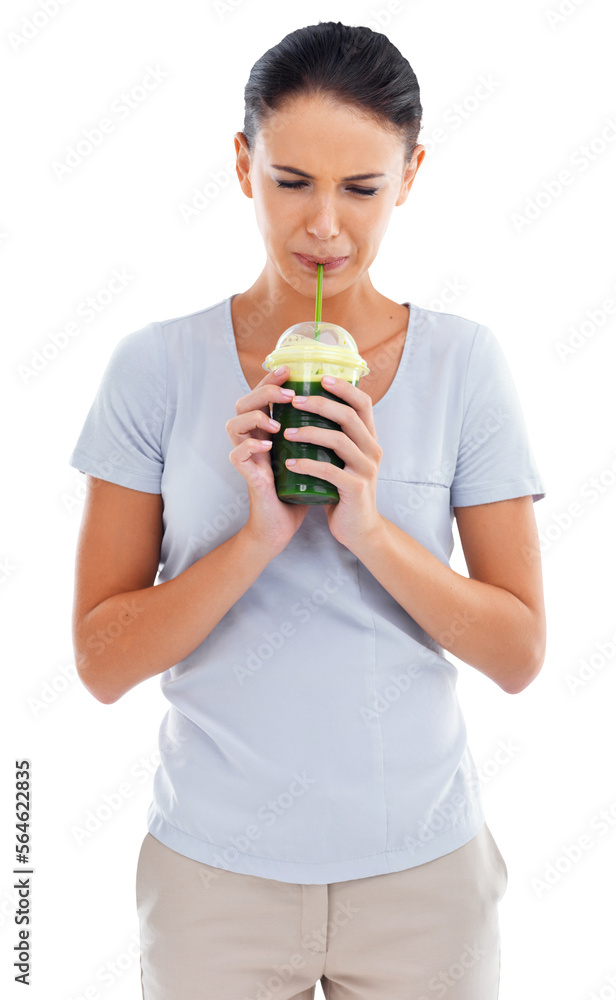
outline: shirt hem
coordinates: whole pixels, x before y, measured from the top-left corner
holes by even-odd
[[[115,466],[112,473],[101,470],[101,465],[109,464],[97,460],[80,451],[74,451],[69,461],[70,466],[83,474],[87,473],[97,478],[123,486],[145,492],[161,494],[161,479],[140,475],[127,471]]]
[[[496,484],[482,488],[461,488],[455,492],[451,491],[450,496],[450,503],[451,507],[474,505],[515,498],[525,495],[532,495],[533,503],[547,495],[543,489],[543,485],[539,480],[530,478],[504,484]]]
[[[300,862],[261,857],[234,850],[234,857],[228,860],[220,855],[229,850],[196,838],[172,825],[151,807],[148,813],[147,826],[150,834],[173,851],[200,863],[238,873],[297,884],[328,884],[402,871],[437,859],[462,847],[477,835],[485,822],[482,805],[478,803],[464,820],[437,836],[433,835],[423,845],[420,841],[412,850],[406,848],[382,852],[378,854],[331,862]]]

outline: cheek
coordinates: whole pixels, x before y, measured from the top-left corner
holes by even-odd
[[[360,243],[366,245],[367,247],[376,246],[380,243],[388,225],[389,216],[381,210],[376,210],[370,213],[364,213],[362,218],[358,222],[354,230]]]
[[[280,211],[270,198],[264,197],[259,193],[255,198],[255,216],[259,230],[264,240],[269,242],[275,241],[280,229],[282,219]]]
[[[366,230],[372,242],[380,243],[387,230],[393,209],[393,202],[387,201],[378,206],[375,206],[375,211],[371,214]]]
[[[294,228],[294,216],[293,207],[282,204],[279,199],[270,196],[261,198],[255,206],[259,227],[263,235],[268,235],[272,242],[278,242],[285,239],[286,234]]]

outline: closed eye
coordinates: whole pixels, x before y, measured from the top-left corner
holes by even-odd
[[[278,187],[290,189],[298,189],[305,186],[305,182],[286,182],[277,180],[276,182]],[[355,186],[351,186],[347,189],[353,192],[364,195],[371,196],[375,195],[378,191],[378,189],[368,189]]]

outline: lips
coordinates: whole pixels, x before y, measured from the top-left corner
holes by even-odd
[[[319,257],[307,254],[300,253],[299,255],[310,261],[323,264],[341,260],[347,259],[343,256]]]
[[[318,256],[295,253],[296,258],[308,268],[314,271],[316,271],[319,264],[322,264],[324,271],[332,270],[343,265],[349,257],[316,257]]]

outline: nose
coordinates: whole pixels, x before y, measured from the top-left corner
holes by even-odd
[[[339,233],[339,223],[333,197],[326,195],[320,195],[311,202],[307,223],[307,231],[317,239],[322,241],[326,241],[337,237]]]

